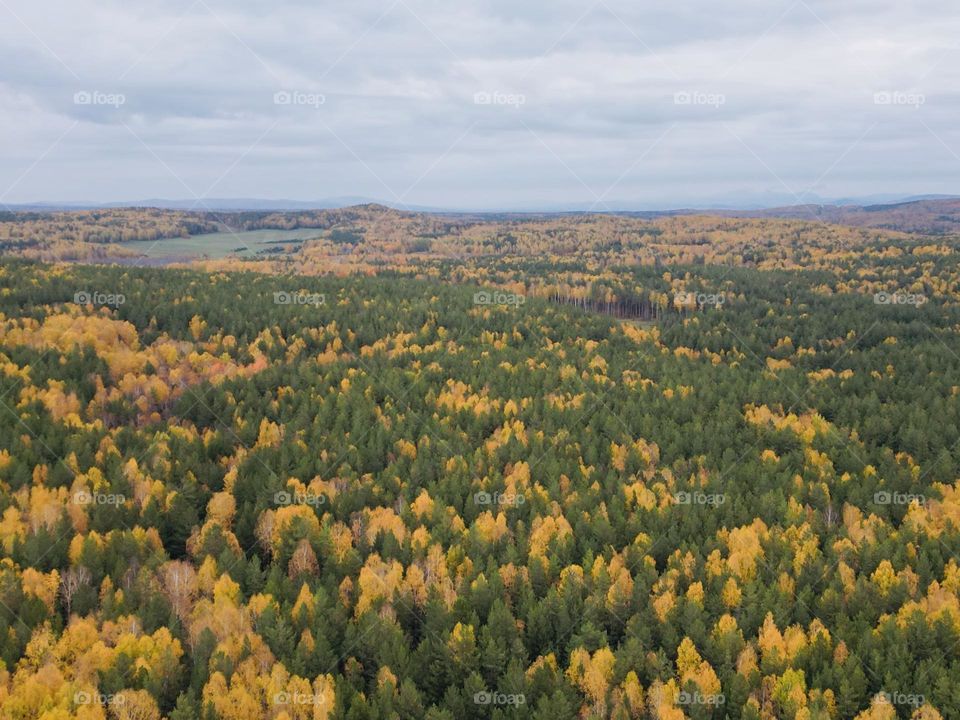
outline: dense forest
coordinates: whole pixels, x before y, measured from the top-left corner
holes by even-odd
[[[48,212],[0,211],[0,252],[42,259],[72,260],[77,259],[87,260],[136,254],[109,247],[113,243],[138,240],[149,241],[216,231],[218,226],[215,220],[195,213],[144,208],[129,209]]]
[[[392,230],[382,209],[364,208],[285,258],[159,269],[37,262],[8,256],[0,271],[0,718],[22,720],[480,719],[715,718],[827,720],[960,717],[960,362],[957,242],[787,220],[580,218],[466,224],[438,217],[431,236],[412,215]]]
[[[316,228],[318,236],[275,257],[276,246],[267,258],[233,257],[207,265],[208,270],[234,269],[240,261],[247,270],[309,274],[377,272],[385,267],[419,266],[424,260],[499,257],[547,257],[622,264],[714,264],[771,267],[809,267],[812,256],[822,258],[882,241],[901,242],[911,237],[893,231],[828,224],[818,219],[740,218],[687,215],[650,218],[609,214],[497,216],[435,214],[399,211],[375,204],[338,209],[281,213],[261,211],[240,212],[178,211],[141,208],[63,212],[0,212],[0,252],[43,261],[102,261],[147,258],[161,240],[219,232],[230,234],[239,252],[245,249],[243,233],[250,230]],[[142,251],[118,244],[141,240]],[[198,239],[197,256],[204,255],[202,239]]]

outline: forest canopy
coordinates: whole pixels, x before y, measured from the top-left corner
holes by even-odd
[[[69,264],[6,257],[0,273],[0,717],[21,720],[332,718],[764,718],[948,718],[960,716],[960,466],[960,363],[957,241],[789,220],[592,218],[484,221],[406,218],[391,226],[381,208],[326,216],[325,235],[278,259],[205,261],[182,269]],[[110,212],[82,230],[65,217],[21,218],[2,237],[30,244],[35,223],[61,223],[64,241],[89,246],[128,236],[206,232],[212,219],[143,212],[139,222],[114,226]],[[245,227],[304,221],[293,216],[244,218]]]

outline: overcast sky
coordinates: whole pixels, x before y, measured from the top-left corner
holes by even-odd
[[[0,0],[0,203],[246,197],[308,200],[359,195],[407,205],[467,208],[689,206],[725,199],[779,203],[878,194],[960,193],[960,9],[955,0],[692,0],[668,3],[650,0],[346,0],[335,2],[219,0]]]

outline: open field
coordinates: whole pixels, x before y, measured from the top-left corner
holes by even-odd
[[[285,241],[301,241],[317,237],[320,231],[309,228],[301,228],[292,230],[266,229],[234,232],[226,231],[193,235],[186,237],[178,237],[116,243],[118,247],[152,258],[221,258],[231,255],[250,257],[279,246]]]

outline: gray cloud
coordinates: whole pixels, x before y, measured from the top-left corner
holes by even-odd
[[[293,0],[270,3],[217,0],[158,2],[3,0],[0,25],[0,201],[67,200],[132,200],[150,197],[232,196],[306,199],[351,195],[422,205],[461,207],[511,207],[602,202],[688,206],[721,198],[805,197],[807,190],[825,197],[894,193],[959,192],[960,130],[956,121],[960,14],[948,0],[921,0],[912,4],[855,0],[690,2],[658,5],[621,0],[532,2],[404,0],[361,0],[324,6]]]

